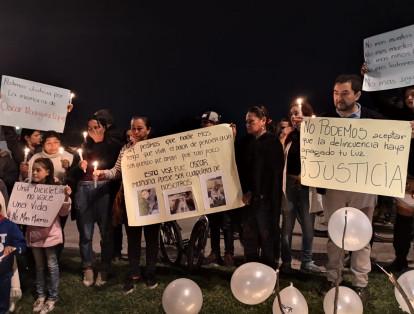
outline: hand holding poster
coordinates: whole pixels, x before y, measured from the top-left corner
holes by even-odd
[[[67,106],[70,101],[70,91],[66,89],[56,87],[26,80],[3,75],[1,83],[0,116],[0,125],[15,126],[40,130],[54,130],[61,133],[64,129],[67,111]]]
[[[237,169],[235,163],[233,134],[229,125],[220,125],[212,127],[194,130],[139,142],[124,153],[122,160],[122,173],[129,226],[138,226],[185,218],[232,209],[243,206],[241,189]]]
[[[376,91],[409,86],[414,84],[414,25],[413,25],[364,39],[364,58],[368,68],[368,73],[364,75],[363,91]]]
[[[49,227],[53,222],[62,206],[65,196],[64,192],[65,186],[59,185],[55,185],[33,184],[21,182],[16,182],[15,184],[9,201],[7,213],[10,220],[18,224],[37,226],[44,227]]]
[[[398,121],[362,119],[327,118],[308,118],[301,125],[301,176],[302,184],[310,186],[365,193],[400,197],[404,196],[406,182],[408,159],[411,137],[410,122]]]

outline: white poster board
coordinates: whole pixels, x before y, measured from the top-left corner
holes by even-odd
[[[300,141],[301,157],[301,176],[302,184],[309,186],[390,196],[403,197],[405,193],[408,159],[411,137],[411,130],[410,123],[405,121],[399,121],[364,119],[326,118],[308,118],[301,125]]]
[[[29,128],[39,130],[53,130],[62,133],[64,130],[67,112],[67,107],[70,102],[70,90],[39,83],[31,81],[3,75],[1,83],[0,116],[0,125],[14,126],[18,126],[22,128]]]
[[[363,91],[376,91],[404,87],[414,85],[414,25],[413,25],[364,39],[364,59],[368,66],[369,72],[364,76]]]
[[[243,206],[241,189],[235,160],[233,135],[230,126],[226,124],[190,131],[139,142],[124,153],[122,160],[122,175],[129,226],[138,226],[198,216],[211,213],[223,211]]]
[[[64,191],[65,186],[59,185],[55,185],[33,184],[21,182],[16,182],[13,189],[8,205],[7,215],[10,220],[18,224],[37,226],[44,227],[48,227],[52,224],[63,204],[65,196]]]

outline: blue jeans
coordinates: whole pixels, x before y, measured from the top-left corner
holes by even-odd
[[[58,263],[56,246],[51,247],[43,248],[32,247],[32,251],[35,262],[36,274],[36,288],[37,296],[47,298],[51,300],[58,300],[59,273],[59,267]],[[46,277],[45,270],[47,264],[48,276],[49,280],[47,286],[47,295],[46,292]]]
[[[282,224],[282,262],[285,263],[290,264],[292,259],[291,252],[292,235],[296,218],[301,225],[302,233],[302,263],[307,263],[312,261],[312,252],[314,220],[314,215],[309,213],[309,188],[298,183],[294,177],[287,176],[286,185],[286,189],[287,203],[282,210],[283,219]]]
[[[7,313],[8,313],[9,308],[10,304],[10,299],[11,281],[12,273],[11,271],[9,272],[1,273],[0,276],[0,314]]]
[[[98,225],[101,237],[101,259],[103,271],[108,271],[111,264],[113,245],[111,219],[111,215],[112,207],[109,181],[98,181],[96,189],[93,181],[80,181],[77,190],[75,197],[75,204],[77,212],[77,225],[80,236],[79,243],[81,259],[83,268],[87,268],[92,267],[93,261],[93,253],[92,244],[95,221]]]

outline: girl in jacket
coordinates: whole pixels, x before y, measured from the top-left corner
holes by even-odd
[[[65,198],[61,208],[57,216],[49,227],[28,226],[26,232],[26,237],[27,245],[31,247],[35,262],[36,274],[36,288],[37,298],[33,306],[33,312],[47,313],[53,310],[58,299],[59,273],[59,268],[56,247],[63,242],[62,228],[60,222],[60,217],[67,216],[71,208],[71,200],[70,198],[71,190],[70,186],[66,186],[64,190]],[[47,184],[51,185],[58,184],[54,177],[54,169],[52,161],[47,158],[40,158],[33,161],[32,172],[32,182],[35,184]],[[46,283],[45,268],[47,267],[49,279],[48,285]]]

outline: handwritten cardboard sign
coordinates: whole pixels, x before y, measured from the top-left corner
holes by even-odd
[[[45,227],[49,227],[53,222],[62,206],[65,197],[64,192],[64,186],[58,185],[33,184],[21,182],[15,182],[8,206],[8,218],[12,221],[18,224],[37,226]]]
[[[121,165],[128,219],[129,225],[138,226],[191,217],[227,210],[243,206],[241,189],[237,169],[235,164],[234,141],[231,128],[225,124],[212,127],[194,130],[139,142],[124,153]]]
[[[35,82],[3,75],[1,83],[0,118],[0,125],[15,126],[40,130],[53,130],[62,133],[64,129],[67,111],[67,106],[70,101],[70,91],[66,89],[56,87]]]
[[[414,85],[414,25],[413,25],[364,39],[364,57],[370,71],[364,75],[363,90],[368,91],[373,91],[390,89],[404,87]]]
[[[308,118],[301,125],[301,176],[303,185],[341,190],[399,197],[403,197],[405,192],[407,170],[411,136],[410,122],[400,121],[361,119],[327,118]]]

